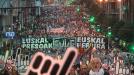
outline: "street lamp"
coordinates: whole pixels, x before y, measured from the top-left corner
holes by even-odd
[[[105,0],[105,2],[108,2],[108,0]]]
[[[10,32],[11,28],[11,27],[8,28]]]
[[[104,0],[99,0],[99,2],[102,2]]]
[[[119,9],[119,18],[121,21],[123,17],[122,4],[122,0],[117,0]]]
[[[116,0],[119,2],[121,2],[121,0]]]
[[[108,27],[107,35],[108,39],[108,51],[110,49],[109,42],[112,35],[111,28],[112,27]]]
[[[104,2],[108,2],[108,0],[97,0],[101,3]]]
[[[98,0],[100,8],[101,7],[103,7],[103,3],[107,2],[109,0]]]

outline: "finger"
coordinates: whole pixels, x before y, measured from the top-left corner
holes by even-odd
[[[46,73],[47,73],[50,67],[52,62],[50,61],[52,60],[46,60],[42,68],[41,73],[41,74]]]
[[[38,69],[39,75],[50,75],[50,71],[54,62],[53,63],[53,58],[49,56],[47,56],[43,57],[44,60],[42,62],[40,66],[42,66]]]
[[[25,75],[36,75],[38,73],[38,69],[42,66],[40,66],[42,63],[44,57],[45,57],[43,53],[39,52],[37,52],[33,57],[27,70]]]
[[[60,73],[59,71],[59,75],[64,75],[68,74],[69,70],[70,70],[72,65],[73,65],[73,63],[76,59],[78,55],[78,50],[76,48],[72,47],[71,47],[69,48],[68,48],[63,58],[63,63]]]
[[[42,56],[37,56],[35,59],[35,60],[32,66],[33,66],[34,69],[38,69],[40,65],[42,60],[43,60]]]
[[[45,75],[49,73],[48,70],[49,72],[50,67],[52,67],[51,64],[52,66],[52,61],[53,59],[51,57],[43,55],[45,54],[41,52],[37,52],[33,57],[33,58],[29,66],[28,70],[27,70],[25,75],[37,75],[35,74],[40,75]]]
[[[58,69],[59,71],[60,65],[59,64],[55,64],[52,69],[50,73],[50,75],[57,75]]]

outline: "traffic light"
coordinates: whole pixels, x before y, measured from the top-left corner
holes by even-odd
[[[90,16],[88,20],[90,23],[95,23],[95,17],[94,16]]]
[[[134,44],[131,44],[128,46],[128,50],[133,53],[134,53]]]
[[[113,36],[112,35],[111,27],[108,27],[108,29],[107,36],[109,37]]]
[[[132,50],[134,51],[134,46],[132,46]]]
[[[107,34],[108,37],[111,37],[112,36],[112,32],[110,31],[108,31]]]
[[[83,23],[84,22],[86,21],[86,17],[84,15],[82,18]]]
[[[79,5],[76,9],[76,12],[80,12],[80,8]]]
[[[99,32],[102,30],[98,29],[95,31]]]
[[[123,6],[122,10],[125,12],[129,11],[128,10],[128,6]]]
[[[96,28],[96,32],[100,32],[101,30],[100,25],[97,25]]]
[[[113,34],[112,33],[110,30],[108,33],[109,36]]]

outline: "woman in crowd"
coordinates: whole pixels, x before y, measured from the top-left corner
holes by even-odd
[[[91,69],[89,73],[89,75],[104,75],[104,69],[102,68],[102,64],[100,59],[98,58],[93,58],[90,63]]]
[[[69,75],[78,75],[77,71],[76,70],[76,66],[74,65],[71,69]]]
[[[89,71],[87,64],[82,64],[80,68],[80,74],[78,75],[88,75]]]

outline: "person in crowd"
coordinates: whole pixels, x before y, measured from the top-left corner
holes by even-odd
[[[92,70],[91,69],[91,64],[89,62],[88,67],[88,71]]]
[[[5,64],[4,68],[0,71],[0,75],[19,75],[18,70],[17,72],[16,67],[13,61],[14,60],[8,59],[6,63],[3,64]]]
[[[86,64],[82,64],[80,68],[80,75],[88,75],[89,71],[88,70],[88,66]]]
[[[89,75],[104,75],[104,71],[102,67],[102,64],[100,58],[92,58],[90,63],[91,67],[91,69],[89,73]]]
[[[131,74],[134,75],[134,70],[131,70]]]
[[[109,71],[110,67],[109,68],[108,64],[103,64],[102,66],[104,70],[104,75],[110,75]]]
[[[111,64],[110,66],[109,73],[110,75],[114,75],[115,71],[115,69],[114,64]]]
[[[69,75],[78,75],[77,71],[76,70],[76,66],[74,65],[71,69]]]
[[[76,71],[77,75],[80,75],[80,64],[76,64]]]

